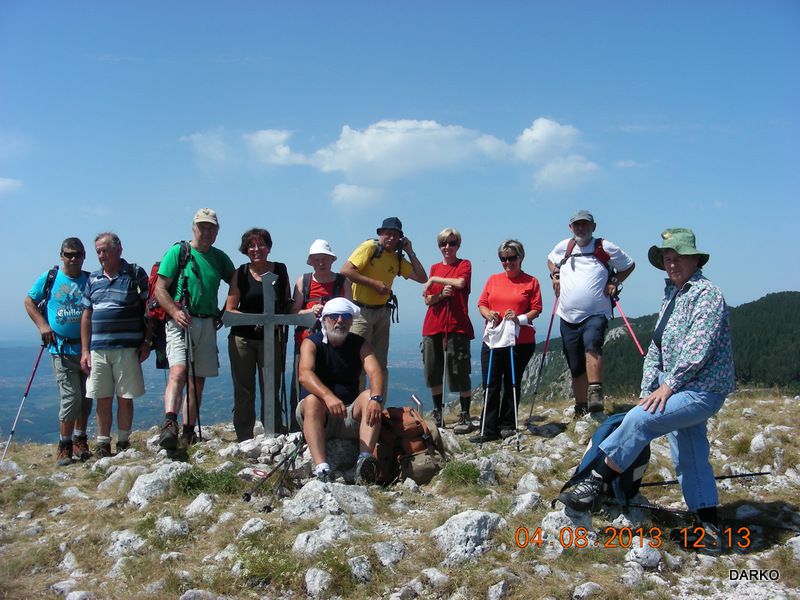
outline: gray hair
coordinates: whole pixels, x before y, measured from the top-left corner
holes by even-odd
[[[504,241],[499,245],[498,250],[498,255],[504,251],[512,251],[520,258],[520,262],[525,256],[525,252],[522,243],[517,240],[513,239],[509,239]]]
[[[443,242],[449,237],[453,237],[456,241],[459,248],[461,244],[461,234],[457,229],[448,227],[442,230],[437,236],[437,243],[441,244]]]
[[[112,247],[116,248],[121,246],[121,242],[119,238],[116,233],[110,232],[103,232],[98,234],[95,239],[95,243],[96,243],[103,238],[109,238]]]

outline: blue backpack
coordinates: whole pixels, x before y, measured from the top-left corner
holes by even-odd
[[[647,469],[651,454],[649,443],[641,452],[630,466],[612,481],[611,485],[605,484],[603,492],[608,496],[616,499],[619,504],[624,505],[639,492],[642,479]],[[625,413],[619,413],[608,417],[593,434],[581,461],[574,474],[562,487],[561,492],[589,477],[593,467],[598,461],[603,459],[604,455],[599,449],[599,445],[614,431],[618,428],[625,416]]]

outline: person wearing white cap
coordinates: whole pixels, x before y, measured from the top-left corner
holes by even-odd
[[[166,326],[169,377],[165,393],[165,421],[159,437],[159,446],[171,452],[178,448],[178,432],[177,415],[181,407],[184,387],[189,379],[189,389],[194,400],[184,411],[184,425],[182,437],[187,445],[195,442],[194,426],[201,403],[205,378],[218,376],[219,365],[215,333],[221,324],[217,293],[221,280],[230,283],[236,269],[227,254],[213,246],[219,230],[219,222],[216,212],[209,208],[200,208],[192,220],[193,237],[189,244],[189,256],[185,268],[181,269],[180,255],[183,244],[174,244],[165,254],[159,266],[155,295],[158,303],[169,317]],[[194,377],[187,377],[189,367],[191,362]],[[191,353],[187,351],[187,340],[191,343]]]
[[[308,252],[307,264],[313,268],[313,272],[302,274],[296,281],[291,309],[291,314],[303,314],[312,313],[319,319],[324,304],[332,298],[341,297],[352,299],[351,286],[343,275],[332,271],[332,265],[337,258],[327,240],[317,239],[312,242]],[[303,340],[320,327],[319,322],[311,330],[299,326],[295,328],[294,364],[291,393],[291,418],[290,431],[299,430],[294,417],[299,394],[297,376],[300,347]]]
[[[382,388],[382,371],[371,346],[364,338],[350,332],[353,320],[360,312],[359,306],[344,298],[333,298],[322,307],[320,319],[323,328],[304,339],[301,346],[298,378],[301,385],[301,399],[297,407],[296,414],[312,456],[315,475],[323,482],[332,482],[332,470],[327,461],[326,439],[332,438],[359,439],[359,455],[356,467],[356,484],[370,484],[376,482],[378,464],[372,453],[379,435],[383,405]],[[369,389],[360,392],[359,379],[362,368],[369,378]]]
[[[635,263],[620,247],[608,240],[593,237],[596,225],[593,215],[584,209],[571,216],[568,226],[573,236],[558,243],[548,255],[547,264],[558,304],[563,349],[571,373],[576,417],[591,413],[602,415],[604,408],[602,384],[602,348],[609,319],[612,317],[612,299],[617,295],[620,284],[634,271]]]

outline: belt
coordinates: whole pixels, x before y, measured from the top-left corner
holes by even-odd
[[[377,304],[367,304],[357,301],[353,301],[353,303],[362,308],[377,309],[386,307],[389,303]]]

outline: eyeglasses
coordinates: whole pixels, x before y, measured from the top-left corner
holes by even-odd
[[[83,252],[70,252],[64,251],[66,252],[62,252],[62,256],[67,259],[81,258],[85,255],[84,254]]]
[[[458,247],[458,243],[455,241],[444,241],[438,244],[440,248],[449,247]]]
[[[518,260],[519,256],[517,255],[513,255],[509,256],[500,256],[499,259],[501,263],[505,263],[509,261],[514,262]]]
[[[346,322],[353,319],[353,315],[349,313],[330,313],[325,315],[325,317],[334,322],[340,319]]]

